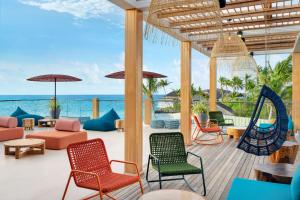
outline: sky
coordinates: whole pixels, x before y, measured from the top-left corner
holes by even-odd
[[[53,94],[53,84],[49,83],[29,82],[25,80],[33,76],[52,73],[67,74],[82,78],[82,82],[58,84],[58,94],[124,94],[124,80],[106,79],[104,75],[117,71],[124,70],[124,11],[106,0],[0,0],[0,95],[13,95]],[[143,40],[143,63],[144,70],[152,71],[164,74],[171,83],[167,88],[167,92],[179,88],[180,80],[180,46],[155,44],[150,41]],[[192,82],[196,86],[206,90],[209,86],[209,58],[193,49],[192,56]],[[270,56],[271,66],[288,56],[284,54]],[[264,65],[264,56],[254,56],[258,64]],[[164,90],[159,92],[164,95]]]

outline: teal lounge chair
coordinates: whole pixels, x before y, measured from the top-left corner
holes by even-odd
[[[300,166],[298,166],[297,170],[294,175],[292,181],[291,185],[286,184],[282,184],[267,182],[251,180],[247,179],[237,178],[233,181],[227,200],[300,200]]]

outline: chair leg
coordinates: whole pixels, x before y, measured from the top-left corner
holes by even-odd
[[[161,190],[162,188],[162,184],[161,175],[159,171],[159,184]]]
[[[142,179],[139,179],[139,183],[142,195],[143,193],[144,195],[144,191],[143,186],[141,180]]]
[[[67,184],[65,189],[64,192],[62,199],[63,200],[64,200],[69,186],[72,175],[72,171],[69,176]]]
[[[202,179],[204,192],[203,196],[206,196],[206,187],[205,182],[204,173],[202,170],[201,176],[202,174]]]
[[[149,178],[148,180],[149,169],[150,161],[150,155],[148,158],[147,168],[146,175],[146,180],[148,183]]]

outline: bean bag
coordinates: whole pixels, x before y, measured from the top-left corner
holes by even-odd
[[[9,116],[14,117],[16,117],[22,115],[28,114],[28,113],[19,107],[17,107],[17,109]]]
[[[120,119],[120,118],[113,108],[110,111],[105,114],[101,117],[96,119],[86,121],[84,124],[83,129],[87,130],[100,131],[111,131],[116,130],[115,125],[115,120]]]
[[[38,120],[43,119],[45,118],[43,117],[38,115],[30,114],[25,114],[23,115],[17,116],[18,123],[18,127],[22,127],[24,117],[25,118],[34,118],[35,120],[35,125],[38,125]]]

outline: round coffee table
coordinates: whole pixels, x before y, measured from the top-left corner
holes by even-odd
[[[270,163],[267,164],[258,164],[254,166],[256,177],[257,180],[280,183],[290,184],[296,167],[291,164],[278,163],[274,164]]]
[[[233,137],[235,141],[238,141],[239,139],[244,133],[247,127],[229,127],[228,126],[227,131],[228,138],[232,138]]]
[[[14,155],[17,160],[26,154],[44,154],[45,150],[45,140],[39,139],[19,139],[15,140],[12,140],[4,143],[5,153],[5,155]],[[14,151],[10,150],[13,149],[14,149]]]
[[[171,190],[173,189],[168,190],[162,189],[164,190],[159,190],[150,192],[143,195],[138,199],[141,200],[188,200],[205,200],[205,198],[201,196],[196,193],[188,191],[182,190]]]

